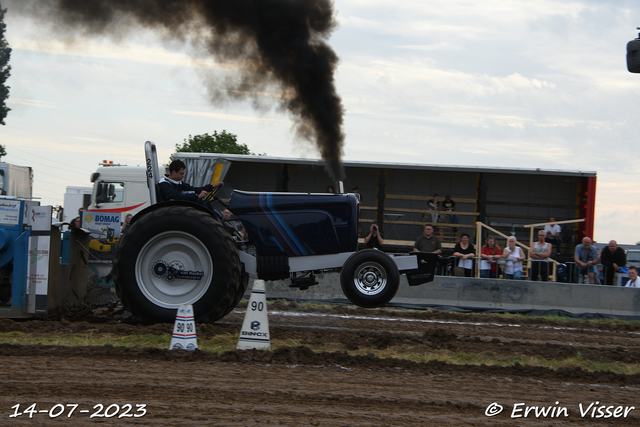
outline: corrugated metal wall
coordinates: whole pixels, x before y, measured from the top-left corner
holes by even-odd
[[[574,219],[578,208],[580,182],[584,179],[580,176],[522,173],[516,171],[495,173],[474,171],[470,168],[442,170],[398,168],[385,168],[349,166],[345,169],[346,177],[344,184],[346,192],[357,186],[362,196],[361,228],[367,230],[371,221],[387,222],[384,228],[386,237],[411,242],[421,234],[421,223],[430,220],[430,214],[423,220],[423,213],[410,211],[423,211],[427,200],[437,193],[442,201],[448,193],[456,203],[458,212],[477,212],[478,206],[485,206],[486,222],[508,235],[514,230],[519,240],[528,241],[529,233],[522,225],[549,221],[549,217],[554,216],[557,220]],[[231,188],[250,191],[325,192],[328,185],[333,185],[322,165],[243,162],[234,160],[225,179],[227,192]],[[458,215],[460,230],[468,232],[473,236],[476,217],[471,215]],[[486,206],[479,199],[478,187],[483,176],[486,184]],[[384,212],[380,208],[377,197],[379,189],[384,193]],[[391,224],[388,220],[397,220],[414,224]],[[394,213],[402,217],[387,216],[380,218],[382,212],[386,214]],[[576,231],[570,225],[567,230]]]

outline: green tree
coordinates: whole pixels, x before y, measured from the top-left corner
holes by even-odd
[[[0,124],[5,125],[5,121],[4,120],[10,110],[6,105],[6,101],[9,96],[9,86],[6,86],[6,82],[10,74],[11,67],[10,67],[9,62],[11,50],[5,37],[6,24],[4,22],[4,17],[7,9],[2,9],[0,4]]]
[[[245,144],[238,144],[236,135],[223,130],[220,134],[215,130],[211,136],[207,133],[201,135],[189,136],[182,145],[176,143],[176,152],[218,153],[233,154],[253,154]]]

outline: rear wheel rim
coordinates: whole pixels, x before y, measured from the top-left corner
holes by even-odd
[[[380,264],[370,261],[362,264],[357,267],[354,273],[354,284],[356,288],[361,294],[369,296],[376,295],[382,292],[386,288],[388,280],[386,271]]]
[[[141,250],[135,265],[136,280],[141,291],[146,297],[156,305],[164,308],[175,309],[184,304],[192,304],[198,301],[209,289],[213,276],[213,263],[209,252],[204,244],[197,238],[189,233],[178,231],[168,231],[159,234],[150,239]],[[183,273],[189,272],[193,274],[193,278],[176,278],[172,272],[177,269]]]

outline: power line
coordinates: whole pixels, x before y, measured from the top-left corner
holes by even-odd
[[[12,151],[14,149],[20,151],[29,155],[29,156],[33,156],[47,160],[51,160],[48,158],[31,153],[21,149],[19,149],[15,147],[11,147]],[[56,160],[56,164],[59,165],[68,166],[68,167],[77,169],[77,167],[78,166],[63,163]],[[29,158],[29,162],[39,164],[43,166],[49,166],[53,167],[54,166],[50,163],[44,164],[39,162],[35,162]],[[66,172],[79,173],[87,173],[78,169],[79,170],[69,170]]]

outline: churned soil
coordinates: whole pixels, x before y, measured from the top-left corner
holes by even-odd
[[[284,302],[269,302],[270,333],[272,340],[291,340],[301,344],[264,350],[235,350],[220,354],[197,350],[192,352],[147,348],[127,348],[107,346],[80,347],[0,344],[1,391],[0,396],[0,425],[14,426],[54,425],[81,426],[97,424],[110,426],[135,425],[172,426],[214,425],[225,426],[362,426],[633,425],[640,423],[640,376],[565,367],[555,370],[518,364],[509,367],[412,361],[374,356],[372,352],[428,354],[434,352],[489,355],[499,357],[534,357],[551,360],[576,358],[595,362],[635,364],[640,362],[640,325],[627,323],[603,323],[432,311],[398,311],[357,309],[347,306],[315,306]],[[122,311],[102,309],[60,315],[48,319],[15,321],[0,318],[0,332],[17,331],[35,335],[91,333],[95,335],[170,335],[173,325],[161,324],[149,325],[122,317]],[[239,333],[245,314],[242,305],[216,324],[197,324],[198,338]],[[331,347],[334,351],[314,352],[317,347]]]

